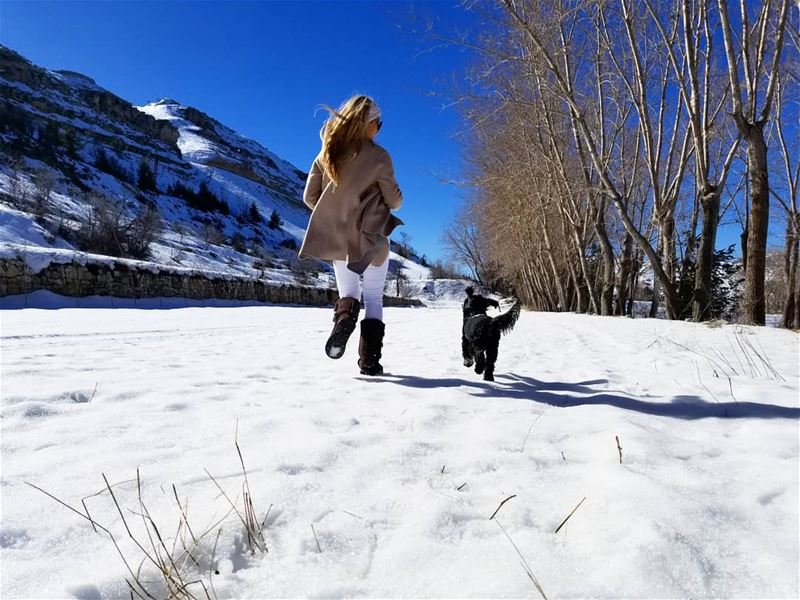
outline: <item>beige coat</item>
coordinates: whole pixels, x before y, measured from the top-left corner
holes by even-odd
[[[304,203],[313,210],[300,253],[300,257],[312,257],[324,260],[345,260],[358,272],[367,266],[364,262],[365,256],[372,265],[381,265],[389,255],[388,236],[393,228],[402,222],[391,215],[388,209],[398,209],[402,202],[402,194],[395,178],[392,161],[387,151],[372,141],[365,141],[355,157],[342,165],[339,184],[335,186],[321,168],[318,156],[311,166],[304,193]]]

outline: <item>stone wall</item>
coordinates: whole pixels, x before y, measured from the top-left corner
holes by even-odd
[[[62,264],[52,263],[40,271],[35,272],[21,259],[0,259],[0,297],[46,290],[65,296],[80,297],[93,295],[126,298],[176,297],[194,299],[210,299],[256,301],[281,304],[296,304],[318,306],[332,305],[337,297],[336,290],[295,285],[268,283],[252,279],[221,276],[214,278],[198,273],[187,274],[166,270],[147,270],[133,267],[122,261],[82,264],[75,262]],[[384,300],[385,306],[422,306],[418,300],[386,296]]]

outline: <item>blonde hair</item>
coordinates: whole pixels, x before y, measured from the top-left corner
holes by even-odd
[[[340,172],[342,164],[357,152],[361,143],[366,137],[370,108],[374,102],[370,97],[363,95],[356,95],[345,101],[337,110],[325,105],[319,106],[331,114],[321,130],[322,149],[320,155],[320,165],[334,185],[338,184]]]

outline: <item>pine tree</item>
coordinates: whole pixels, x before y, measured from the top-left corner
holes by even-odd
[[[734,245],[730,245],[725,249],[715,251],[712,275],[712,288],[710,313],[713,318],[731,320],[735,314],[737,306],[742,296],[742,284],[744,280],[739,264],[733,259]]]
[[[139,165],[138,174],[138,187],[144,191],[157,192],[157,184],[155,175],[150,167],[145,160],[142,160]]]
[[[58,155],[58,151],[60,144],[60,131],[58,123],[54,120],[48,120],[44,129],[40,129],[39,136],[39,147],[42,160],[49,165],[54,165],[57,161]]]
[[[256,205],[255,202],[252,202],[248,210],[247,217],[248,220],[253,223],[259,223],[263,221],[263,218]]]
[[[66,152],[68,157],[74,160],[79,160],[78,151],[78,143],[76,134],[74,128],[70,127],[66,130],[65,137],[65,146]]]
[[[281,218],[277,211],[273,209],[268,223],[268,227],[272,229],[277,229],[283,225],[282,219]]]
[[[735,314],[737,306],[742,296],[742,286],[743,280],[741,265],[733,258],[734,244],[724,249],[716,250],[713,256],[711,285],[707,315],[709,319],[719,319],[732,320]],[[694,274],[696,267],[696,261],[693,254],[686,262],[676,286],[677,292],[677,304],[679,308],[679,317],[691,317],[692,304],[694,300]]]

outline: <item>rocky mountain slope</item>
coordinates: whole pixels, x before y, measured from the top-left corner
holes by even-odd
[[[0,45],[0,257],[21,257],[36,269],[53,262],[100,261],[111,255],[175,270],[251,277],[316,286],[331,286],[330,269],[322,262],[297,260],[297,251],[309,214],[301,200],[306,174],[257,142],[243,136],[199,110],[168,98],[138,107],[103,88],[87,76],[69,71],[52,71],[35,65],[10,49]],[[406,248],[394,247],[409,258],[392,253],[392,278],[400,274],[400,293],[411,293],[406,280],[419,281],[413,293],[421,291],[431,272]]]

